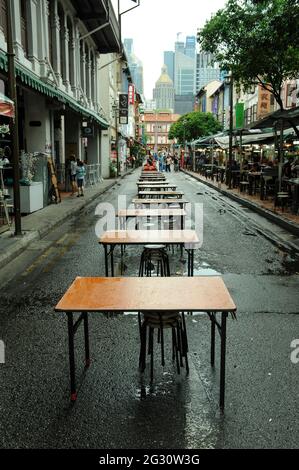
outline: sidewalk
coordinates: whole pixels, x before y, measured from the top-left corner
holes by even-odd
[[[80,198],[68,196],[67,194],[62,194],[62,201],[58,204],[51,204],[43,209],[23,217],[22,218],[22,227],[23,237],[14,237],[9,230],[0,235],[0,268],[6,265],[20,254],[34,241],[41,239],[53,229],[78,213],[87,205],[99,196],[111,188],[132,171],[131,170],[117,179],[109,179],[85,189],[85,196]]]
[[[238,188],[228,189],[228,186],[224,183],[218,183],[206,178],[198,173],[189,170],[181,169],[181,171],[193,177],[199,181],[218,191],[224,195],[241,204],[253,210],[269,220],[275,223],[296,236],[299,236],[299,216],[283,211],[279,208],[274,209],[274,203],[270,200],[260,200],[259,194],[250,196],[249,194],[240,193]]]

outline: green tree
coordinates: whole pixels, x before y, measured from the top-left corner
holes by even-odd
[[[198,41],[202,50],[213,54],[223,70],[231,71],[236,82],[246,88],[254,83],[258,83],[265,89],[272,93],[281,110],[285,109],[281,97],[282,87],[285,80],[299,78],[299,0],[228,0],[225,7],[217,11],[198,33]]]
[[[186,139],[189,142],[200,137],[209,135],[214,134],[221,130],[222,128],[220,124],[214,117],[212,113],[195,112],[191,112],[180,117],[178,121],[172,124],[168,135],[170,139],[177,139],[179,143],[184,143]]]

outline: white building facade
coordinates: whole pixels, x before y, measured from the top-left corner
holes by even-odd
[[[102,76],[101,67],[101,56],[110,52],[117,52],[120,47],[117,21],[110,0],[91,0],[88,7],[92,10],[89,16],[85,14],[86,1],[56,0],[11,0],[17,86],[20,139],[20,151],[51,153],[57,166],[63,165],[72,153],[89,164],[105,164],[104,160],[111,156],[105,152],[102,134],[106,134],[110,124],[103,110],[101,99]],[[0,0],[0,80],[6,93],[8,79],[6,50],[7,46],[6,0]],[[92,31],[102,25],[106,26],[92,34]],[[101,15],[93,13],[93,9],[101,10]],[[109,16],[107,12],[107,3],[109,3]]]

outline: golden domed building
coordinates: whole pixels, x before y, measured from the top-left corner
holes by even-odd
[[[157,110],[167,110],[173,113],[174,109],[174,97],[175,93],[173,81],[171,79],[168,74],[167,66],[163,65],[160,78],[159,78],[153,91],[153,97],[156,102]]]

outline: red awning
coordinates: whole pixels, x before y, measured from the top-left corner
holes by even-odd
[[[14,107],[14,102],[7,97],[1,93],[0,94],[0,115],[2,115],[13,118],[15,116]]]

